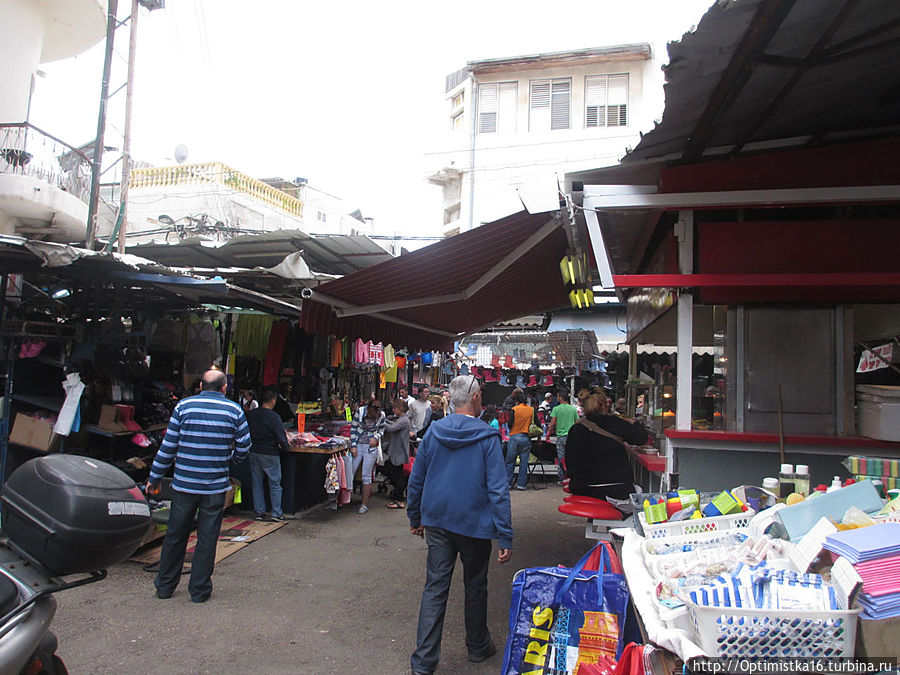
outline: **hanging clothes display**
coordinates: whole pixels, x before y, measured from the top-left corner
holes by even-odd
[[[240,314],[234,331],[234,338],[237,356],[251,356],[260,361],[265,361],[272,325],[275,321],[275,317],[271,315],[251,314]]]
[[[278,382],[278,376],[280,371],[284,347],[290,330],[290,321],[284,320],[276,323],[272,325],[265,359],[262,382],[263,386],[275,386]]]
[[[187,345],[185,359],[185,370],[190,373],[202,373],[210,369],[221,357],[221,347],[218,333],[212,321],[193,316],[187,326]]]

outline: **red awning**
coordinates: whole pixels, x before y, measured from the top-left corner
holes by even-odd
[[[304,301],[300,324],[309,332],[379,341],[416,348],[450,351],[457,336],[491,326],[500,321],[568,306],[567,291],[559,270],[559,261],[567,253],[567,238],[556,212],[529,214],[523,211],[416,251],[318,286],[310,299]]]

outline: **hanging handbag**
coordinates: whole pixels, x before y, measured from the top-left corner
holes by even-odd
[[[377,446],[376,465],[381,466],[385,465],[385,458],[382,447],[380,439]]]
[[[513,580],[508,635],[501,674],[508,675],[522,673],[574,675],[580,663],[603,663],[620,656],[624,642],[626,610],[630,595],[624,576],[614,571],[612,552],[602,542],[578,561],[571,570],[561,567],[528,568],[517,573]],[[598,571],[589,571],[584,568],[599,547]]]

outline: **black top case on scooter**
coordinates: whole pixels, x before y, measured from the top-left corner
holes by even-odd
[[[0,515],[3,532],[18,551],[56,575],[72,574],[102,569],[126,559],[135,551],[150,526],[150,512],[144,496],[131,478],[116,468],[102,461],[74,455],[49,455],[30,460],[17,469],[9,478],[0,493]]]

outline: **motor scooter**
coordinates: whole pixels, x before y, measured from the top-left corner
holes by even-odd
[[[57,605],[55,593],[103,580],[110,565],[124,561],[136,550],[151,525],[149,506],[135,482],[118,469],[99,460],[71,455],[49,455],[28,461],[11,474],[0,492],[0,645],[0,675],[60,675],[69,672],[56,652],[58,638],[49,630]]]
[[[103,580],[108,575],[106,570],[95,571],[72,581],[67,581],[54,576],[41,566],[30,561],[15,551],[6,538],[0,538],[0,644],[0,675],[64,675],[68,672],[63,662],[55,652],[59,642],[49,627],[57,607],[54,593]]]

